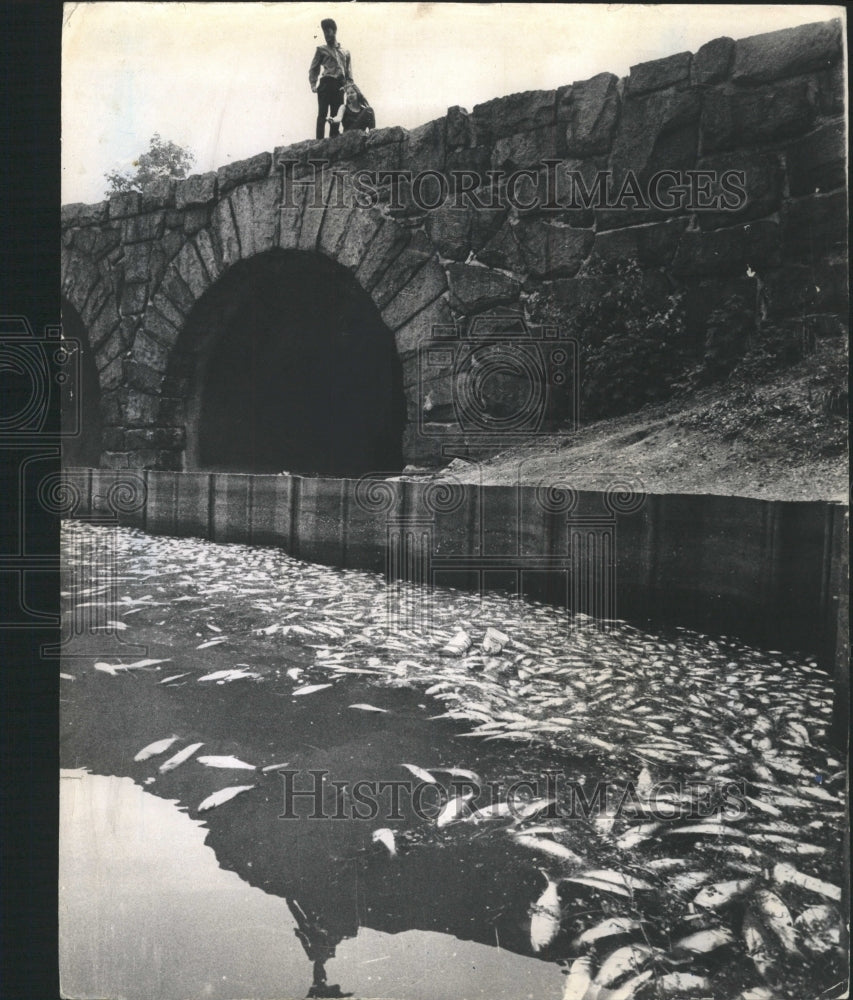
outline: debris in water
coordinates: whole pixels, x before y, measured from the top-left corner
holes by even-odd
[[[244,785],[242,786],[233,786],[222,789],[205,798],[198,806],[198,812],[203,812],[216,807],[230,800],[244,791],[250,790],[257,786],[251,785]]]

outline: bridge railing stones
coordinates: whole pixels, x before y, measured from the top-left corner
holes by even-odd
[[[698,49],[633,66],[624,81],[606,73],[553,90],[507,95],[466,110],[450,107],[446,116],[409,131],[396,127],[283,146],[184,180],[159,182],[142,192],[117,193],[98,205],[65,205],[62,210],[63,294],[83,320],[99,371],[105,438],[102,465],[118,468],[183,468],[188,372],[166,377],[188,315],[199,298],[234,264],[275,248],[320,252],[348,268],[374,301],[394,335],[404,363],[429,338],[434,323],[464,324],[498,306],[516,309],[528,321],[559,323],[592,289],[595,265],[635,258],[647,273],[693,295],[698,344],[710,313],[737,278],[752,282],[766,318],[836,335],[847,323],[845,84],[840,20],[836,19],[742,39],[717,38]],[[608,204],[554,203],[552,188],[580,175],[590,190],[602,172],[611,170],[616,187],[629,170],[643,186],[656,171],[720,171],[743,170],[746,201],[732,211]],[[293,183],[288,202],[282,161],[290,162],[294,182],[313,178],[312,160],[321,160],[346,177],[358,170],[476,171],[480,201],[422,211],[410,198],[392,211],[390,185],[378,185],[378,204],[371,208],[335,204],[336,178],[326,175],[327,208],[314,209],[311,187]],[[505,183],[488,176],[487,171],[536,170],[536,196],[528,207],[507,205]],[[419,463],[434,458],[436,448],[410,425],[405,435],[406,461]],[[144,442],[128,432],[145,429],[159,434]],[[410,377],[406,385],[413,406],[419,402]]]

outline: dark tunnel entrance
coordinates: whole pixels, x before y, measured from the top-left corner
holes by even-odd
[[[64,467],[99,466],[102,447],[102,424],[100,382],[84,324],[76,309],[63,299],[61,305],[63,347],[69,356],[69,362],[63,365],[63,378],[60,384],[60,416],[62,431],[62,463]]]
[[[371,299],[343,267],[316,253],[272,250],[237,264],[201,298],[188,319],[186,332],[201,348],[195,363],[196,392],[190,403],[187,425],[187,467],[259,473],[289,472],[353,477],[372,471],[399,470],[402,466],[402,433],[405,415],[401,368],[394,341]]]

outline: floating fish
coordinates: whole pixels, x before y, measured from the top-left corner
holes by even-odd
[[[588,929],[576,938],[574,942],[575,946],[594,943],[600,939],[627,933],[640,928],[642,926],[640,922],[629,917],[623,916],[609,918]]]
[[[315,684],[303,686],[295,689],[291,692],[292,696],[299,696],[311,694],[328,688],[333,685],[329,683],[321,683],[319,684]]]
[[[64,672],[59,672],[59,676],[61,679],[74,681],[76,678],[75,676]]]
[[[471,782],[479,786],[481,783],[481,777],[474,771],[456,767],[435,767],[430,770],[435,773],[447,774],[453,777],[461,778]]]
[[[227,641],[227,636],[217,636],[217,637],[201,643],[195,649],[200,650],[215,646]]]
[[[754,884],[754,879],[747,879],[715,883],[704,887],[696,896],[693,901],[694,905],[709,909],[715,909],[725,905],[745,894]]]
[[[705,977],[689,973],[675,973],[663,974],[656,982],[656,988],[659,994],[666,996],[672,996],[700,990],[710,991],[710,981]]]
[[[380,828],[372,832],[372,841],[375,843],[381,843],[388,851],[390,856],[395,856],[397,852],[395,836],[392,830],[388,828]]]
[[[578,864],[583,863],[583,859],[576,853],[564,845],[548,839],[517,833],[513,838],[521,845],[536,850],[562,860]]]
[[[754,913],[788,953],[796,955],[800,953],[797,944],[797,935],[791,914],[784,902],[777,894],[769,890],[760,890],[753,895],[751,903]]]
[[[400,765],[421,781],[430,784],[437,784],[435,777],[428,771],[415,765],[404,763]]]
[[[278,763],[267,765],[262,768],[262,773],[267,773],[281,769],[286,768],[289,764],[289,762],[281,762],[283,763]]]
[[[487,654],[492,655],[500,653],[509,641],[509,636],[492,627],[488,627],[482,642],[482,648]]]
[[[616,840],[616,845],[623,850],[628,850],[646,841],[660,828],[661,824],[657,822],[653,822],[640,825],[630,829],[621,835]]]
[[[480,808],[476,810],[467,817],[467,820],[474,823],[505,818],[513,815],[512,807],[509,802],[504,801]]]
[[[704,930],[688,936],[676,942],[675,948],[689,951],[699,954],[705,954],[722,946],[733,943],[733,936],[727,928],[717,927]]]
[[[795,926],[805,947],[814,954],[823,955],[835,949],[840,950],[842,941],[843,921],[837,908],[824,904],[810,907],[801,913],[795,921]]]
[[[134,761],[138,762],[143,761],[166,751],[179,738],[174,736],[156,741],[148,745],[139,751],[134,757]]]
[[[619,948],[608,956],[599,969],[594,982],[602,986],[608,986],[629,972],[637,972],[650,961],[654,953],[652,948],[646,945],[636,944],[630,944]]]
[[[191,757],[194,753],[204,745],[200,742],[189,745],[161,765],[159,769],[160,773],[166,773],[174,769]]]
[[[198,678],[198,682],[204,682],[229,683],[233,681],[245,679],[259,679],[261,675],[257,673],[237,668],[216,671]]]
[[[159,681],[158,684],[167,684],[187,676],[189,676],[189,672],[179,674],[170,676]]]
[[[198,762],[206,766],[227,769],[241,769],[256,770],[256,766],[246,763],[233,756],[203,756],[197,758]]]
[[[688,871],[673,875],[668,881],[667,885],[677,892],[684,893],[689,892],[708,881],[711,876],[710,872],[702,871]]]
[[[562,1000],[585,1000],[592,982],[592,959],[588,956],[584,956],[575,960],[570,968],[564,987]]]
[[[352,709],[375,713],[388,713],[389,710],[371,705],[366,703],[358,703],[347,706]]]
[[[460,656],[467,652],[471,647],[473,643],[470,637],[464,630],[460,629],[455,634],[451,640],[440,650],[440,655],[449,656]]]
[[[766,979],[774,977],[775,963],[770,944],[765,931],[752,913],[747,912],[742,923],[742,933],[747,953],[761,976]]]
[[[452,798],[442,809],[439,813],[436,819],[436,827],[442,828],[461,819],[463,815],[468,809],[467,803],[474,797],[474,793],[470,792]]]
[[[243,792],[253,789],[255,785],[242,785],[224,788],[212,794],[203,800],[198,807],[198,812],[203,812],[216,807],[232,799]]]
[[[531,946],[534,952],[539,952],[548,946],[559,933],[561,921],[561,912],[558,891],[558,884],[546,876],[547,885],[545,890],[533,905],[531,920],[530,934]]]
[[[650,890],[654,887],[647,882],[639,878],[626,873],[606,869],[604,870],[588,870],[577,873],[580,876],[591,878],[596,880],[610,883],[636,890]]]

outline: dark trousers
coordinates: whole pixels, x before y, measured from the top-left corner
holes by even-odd
[[[343,101],[343,84],[339,78],[325,76],[320,79],[317,90],[318,104],[318,114],[316,126],[316,139],[324,138],[326,118],[336,115]],[[340,128],[338,123],[330,123],[330,137],[339,136]]]

